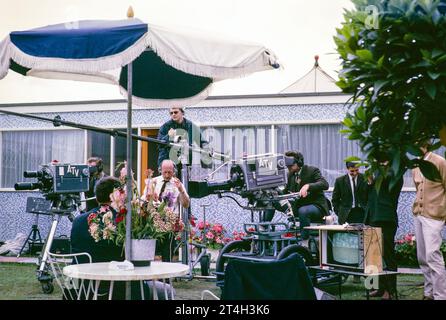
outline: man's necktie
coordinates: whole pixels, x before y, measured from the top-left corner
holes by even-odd
[[[356,181],[356,177],[354,178],[352,178],[353,184],[353,207],[356,208],[357,206],[357,190]]]
[[[168,182],[167,180],[163,180],[163,184],[160,191],[159,198],[161,198],[164,191],[166,187],[166,185]]]

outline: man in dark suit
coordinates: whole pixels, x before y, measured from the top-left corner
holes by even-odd
[[[288,151],[285,155],[294,158],[294,163],[288,167],[289,172],[287,185],[285,189],[285,193],[291,193],[300,192],[300,198],[292,202],[293,213],[299,217],[302,240],[307,240],[309,237],[309,231],[304,229],[305,227],[310,226],[311,222],[322,222],[324,216],[328,215],[329,211],[327,200],[324,195],[324,190],[329,189],[329,184],[321,174],[320,170],[316,167],[305,165],[303,155],[299,152]]]
[[[363,174],[359,173],[359,169],[353,162],[347,162],[346,165],[348,173],[336,179],[332,197],[332,202],[334,210],[338,217],[339,224],[350,223],[363,223],[365,218],[365,212],[367,205],[367,201],[368,185]]]
[[[398,213],[397,213],[399,197],[403,186],[403,178],[400,178],[394,187],[390,188],[391,173],[382,181],[379,191],[379,195],[375,187],[373,178],[369,177],[368,182],[369,186],[368,205],[366,213],[366,223],[374,227],[380,227],[382,231],[383,245],[383,258],[386,270],[391,271],[397,271],[397,263],[395,253],[395,237],[398,226]],[[373,298],[381,296],[385,300],[393,299],[396,295],[397,282],[396,275],[389,275],[387,276],[381,276],[379,280],[379,290],[375,291],[370,294]]]

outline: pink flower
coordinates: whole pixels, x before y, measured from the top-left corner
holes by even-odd
[[[212,227],[212,231],[215,231],[217,233],[222,233],[224,229],[222,225],[220,224],[216,224]]]
[[[206,234],[206,238],[209,239],[214,239],[214,235],[210,232],[207,232]]]

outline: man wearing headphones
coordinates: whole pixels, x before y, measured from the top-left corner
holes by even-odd
[[[309,239],[309,231],[303,228],[310,226],[311,222],[322,221],[323,217],[329,213],[327,202],[323,192],[329,188],[329,184],[321,174],[320,170],[316,167],[305,165],[303,156],[300,152],[289,151],[284,155],[294,158],[294,163],[288,167],[289,172],[287,185],[285,189],[285,193],[291,193],[300,192],[300,198],[292,202],[293,213],[298,216],[300,224],[301,236],[304,241]]]
[[[202,148],[207,148],[208,142],[203,139],[199,127],[191,121],[184,117],[184,108],[172,107],[169,112],[171,119],[162,125],[158,134],[158,139],[167,142],[176,143],[183,139],[188,139],[189,145],[196,145]],[[173,161],[177,164],[179,159],[178,158],[177,149],[166,146],[159,146],[158,166],[161,166],[162,161],[168,159]],[[209,159],[202,159],[207,161],[202,162],[202,167],[207,167],[210,163]],[[189,152],[189,164],[192,164],[192,152]],[[181,178],[179,173],[179,178]]]
[[[91,157],[87,160],[87,164],[89,167],[90,176],[89,183],[89,190],[85,193],[85,197],[90,200],[86,200],[86,210],[87,212],[99,206],[99,204],[96,199],[95,190],[95,186],[98,181],[105,176],[103,169],[103,160],[98,157]]]

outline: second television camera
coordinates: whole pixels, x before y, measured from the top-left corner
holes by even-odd
[[[43,194],[46,200],[50,202],[48,214],[52,215],[53,219],[49,233],[44,245],[37,273],[37,277],[41,284],[44,293],[49,293],[53,292],[54,287],[52,283],[52,278],[47,265],[49,254],[58,224],[61,216],[66,216],[72,221],[80,206],[80,193],[88,191],[90,174],[88,165],[61,164],[57,163],[53,163],[46,165],[41,165],[38,171],[24,171],[24,178],[33,178],[38,179],[34,182],[21,182],[14,185],[15,190],[40,190]]]
[[[249,200],[250,204],[255,206],[262,205],[273,205],[278,203],[282,206],[285,206],[284,211],[290,207],[287,199],[295,199],[300,196],[297,194],[292,194],[282,195],[282,192],[287,183],[287,167],[294,163],[294,159],[281,154],[265,154],[259,155],[246,156],[238,160],[228,162],[229,168],[229,178],[222,181],[213,181],[209,180],[203,181],[193,181],[189,183],[189,192],[192,198],[201,198],[211,194],[219,194],[227,192],[235,193]]]
[[[80,204],[80,193],[89,190],[89,180],[90,174],[88,165],[66,164],[55,164],[42,165],[37,171],[24,171],[24,178],[34,178],[38,180],[34,182],[19,182],[14,185],[15,190],[40,190],[46,199],[52,202],[52,213],[63,214],[71,214],[76,211]]]

